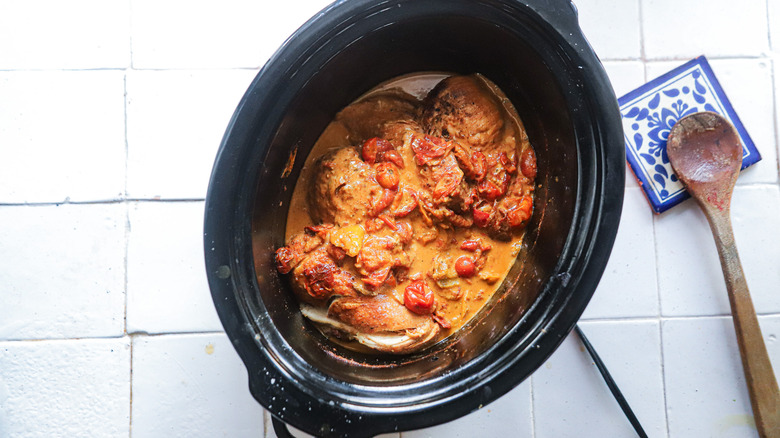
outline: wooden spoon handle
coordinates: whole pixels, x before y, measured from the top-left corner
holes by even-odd
[[[704,209],[714,235],[727,288],[741,357],[757,429],[761,437],[780,437],[780,392],[766,348],[738,254],[734,238],[728,209],[720,210],[708,204]]]

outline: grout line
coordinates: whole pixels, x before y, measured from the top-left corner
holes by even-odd
[[[664,353],[663,332],[663,327],[664,321],[663,319],[659,321],[658,328],[659,340],[660,364],[661,380],[664,408],[664,421],[665,421],[667,437],[671,437],[670,423],[669,419],[667,395],[667,391],[665,367]]]
[[[773,98],[773,119],[775,138],[775,144],[776,156],[780,157],[780,145],[778,141],[780,138],[780,126],[778,126],[778,113],[777,102],[778,94],[776,85],[777,81],[775,77],[776,66],[773,58],[768,58],[768,62],[770,67],[770,77],[772,78],[772,82],[771,86]],[[780,176],[780,159],[775,161],[775,172],[776,176]]]
[[[134,62],[133,57],[133,35],[134,31],[133,20],[133,1],[128,0],[128,6],[127,10],[128,14],[128,31],[129,35],[128,36],[130,61],[129,69],[133,69]]]
[[[129,438],[132,438],[133,412],[133,361],[134,343],[134,339],[130,336],[130,371],[129,380],[130,388],[129,407],[128,430]]]
[[[536,416],[535,409],[534,376],[535,372],[530,375],[529,381],[530,391],[530,395],[531,401],[530,399],[531,421],[531,437],[534,438],[536,437]]]
[[[125,202],[125,231],[124,273],[124,290],[125,294],[124,317],[124,330],[127,334],[127,318],[128,296],[128,263],[129,243],[130,231],[129,204]],[[128,135],[128,120],[127,116],[128,112],[127,74],[125,71],[124,80],[124,126],[125,148],[125,166],[124,191],[123,198],[127,199],[128,169],[128,158],[129,154]]]
[[[225,331],[214,330],[209,331],[199,331],[177,332],[172,332],[150,333],[138,331],[134,332],[128,333],[129,336],[134,337],[155,337],[185,335],[216,335],[225,334]]]
[[[657,219],[654,214],[652,219],[653,239],[653,245],[655,261],[655,271],[656,277],[655,281],[657,297],[657,314],[659,341],[660,366],[661,380],[663,399],[663,411],[667,437],[671,437],[669,418],[667,397],[666,376],[664,361],[663,327],[664,322],[662,309],[661,284],[661,276],[659,260],[659,251],[657,233]]]
[[[728,318],[732,317],[732,313],[721,313],[723,314],[694,315],[644,316],[614,317],[607,317],[580,319],[579,322],[587,324],[592,323],[623,323],[628,322],[637,323],[657,321],[693,320],[719,318]],[[764,313],[756,312],[757,316],[762,317],[780,317],[780,312],[768,312]]]
[[[33,338],[11,339],[0,339],[0,343],[15,342],[46,342],[51,341],[55,342],[74,341],[112,340],[121,339],[127,337],[133,338],[136,337],[151,337],[174,336],[201,335],[222,335],[226,333],[222,331],[211,330],[209,331],[168,332],[156,333],[151,334],[144,332],[138,332],[124,333],[113,336],[93,336],[79,337],[57,338]]]
[[[640,48],[640,59],[644,64],[647,61],[645,45],[645,38],[643,12],[643,0],[637,0],[638,4],[638,16],[639,26]],[[647,82],[646,73],[645,74],[645,82]]]
[[[94,71],[125,71],[128,67],[94,67],[92,68],[16,68],[8,68],[4,69],[0,68],[0,72],[17,72],[21,73],[42,72],[76,72],[87,71],[85,72]]]
[[[765,11],[767,35],[767,40],[768,46],[770,53],[774,50],[773,49],[771,34],[772,34],[771,30],[771,26],[770,19],[771,19],[769,3],[770,0],[766,0],[765,5]]]
[[[141,202],[156,203],[169,202],[176,203],[197,202],[201,202],[205,201],[205,198],[168,198],[164,199],[152,198],[140,198],[120,197],[120,198],[101,200],[79,201],[73,201],[68,199],[61,201],[29,202],[0,202],[0,207],[27,206],[35,207],[36,206],[49,206],[72,205],[88,205],[115,204],[129,202]]]
[[[131,65],[123,67],[98,67],[76,68],[0,68],[0,73],[14,72],[23,73],[48,72],[80,72],[103,71],[156,71],[160,72],[169,71],[176,72],[199,71],[230,71],[234,70],[251,71],[259,72],[265,64],[265,62],[261,66],[241,66],[235,67],[229,66],[207,67],[164,67],[142,68],[136,68]],[[132,50],[131,52],[131,64],[132,62]],[[623,60],[619,58],[615,60]]]

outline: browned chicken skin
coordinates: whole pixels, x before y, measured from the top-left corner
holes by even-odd
[[[336,119],[345,125],[350,134],[350,140],[355,144],[359,144],[371,138],[382,136],[385,124],[401,120],[412,120],[416,118],[418,103],[415,98],[399,90],[390,90],[379,95],[368,97],[348,106],[338,114]]]
[[[496,141],[504,125],[500,104],[481,80],[473,76],[452,76],[441,81],[429,94],[425,100],[421,123],[426,129],[428,134],[441,137],[450,138],[477,148],[484,148]]]
[[[535,159],[526,138],[518,139],[515,128],[506,123],[506,110],[485,82],[474,76],[452,76],[440,82],[422,102],[402,92],[390,90],[365,98],[345,108],[335,119],[345,127],[351,145],[329,151],[316,161],[307,194],[309,214],[314,223],[276,252],[278,272],[289,275],[305,316],[330,333],[357,341],[373,350],[395,354],[410,353],[431,344],[450,325],[440,312],[448,304],[434,302],[431,284],[441,289],[439,293],[457,300],[460,289],[450,289],[459,275],[472,277],[485,266],[487,246],[472,238],[460,247],[470,255],[458,265],[429,274],[411,272],[415,256],[408,250],[413,241],[445,250],[453,247],[453,229],[483,228],[492,238],[507,240],[526,225],[531,215]],[[400,283],[408,284],[402,301],[391,293]]]

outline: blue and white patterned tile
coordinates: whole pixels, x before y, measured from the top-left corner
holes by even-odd
[[[775,97],[771,91],[773,87],[772,70],[772,60],[767,58],[740,58],[738,59],[715,59],[709,61],[723,89],[728,91],[729,100],[751,138],[761,157],[761,161],[749,167],[740,175],[737,184],[778,183],[778,166],[774,114]],[[684,61],[659,61],[646,64],[646,77],[654,78],[684,63]]]
[[[761,157],[704,56],[700,56],[630,92],[619,99],[621,110],[626,147],[627,159],[646,194],[654,211],[659,214],[678,204],[689,197],[682,184],[673,172],[666,153],[666,141],[672,127],[680,118],[701,111],[712,111],[723,115],[735,126],[743,144],[743,169],[759,161]]]

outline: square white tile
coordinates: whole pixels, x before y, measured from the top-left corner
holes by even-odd
[[[128,338],[71,340],[0,342],[0,437],[85,437],[129,437],[130,409],[130,347]]]
[[[222,327],[215,311],[206,277],[203,244],[203,202],[133,202],[128,205],[130,227],[127,256],[127,332],[165,333],[176,332],[221,331]]]
[[[132,31],[133,67],[140,69],[219,68],[257,68],[263,65],[268,58],[300,25],[330,2],[326,0],[297,1],[294,8],[279,2],[261,2],[245,0],[231,0],[219,2],[219,8],[207,1],[163,0],[132,0]]]
[[[639,20],[639,0],[625,0],[616,2],[612,0],[575,0],[579,18],[579,23],[585,36],[597,54],[602,60],[617,59],[639,59],[641,55],[640,27],[636,25]]]
[[[127,121],[128,165],[127,190],[129,198],[167,198],[190,199],[205,198],[212,167],[220,142],[234,111],[256,72],[248,70],[217,70],[213,71],[130,71],[127,78]]]
[[[124,204],[106,204],[84,205],[65,204],[57,206],[0,206],[0,277],[0,339],[30,339],[120,336],[124,331],[125,279],[124,267],[126,210]]]
[[[515,436],[521,437],[533,436],[533,420],[531,408],[531,383],[529,378],[494,402],[477,410],[465,416],[447,423],[429,428],[401,433],[401,438],[465,438],[481,436],[506,437]]]
[[[568,437],[589,438],[635,436],[634,430],[610,392],[589,355],[576,334],[572,333],[552,356],[533,376],[533,394],[536,438],[548,438]],[[621,321],[617,322],[581,322],[581,328],[599,354],[647,434],[652,437],[665,435],[664,396],[660,362],[660,333],[657,321]]]
[[[712,234],[705,217],[693,200],[688,200],[662,215],[655,218],[661,312],[665,316],[730,315],[730,309],[723,276]],[[780,313],[780,297],[777,293],[777,286],[780,282],[780,234],[772,231],[780,229],[780,189],[775,185],[752,185],[748,186],[737,186],[732,201],[731,213],[736,243],[755,307],[758,313]]]
[[[645,83],[645,69],[644,64],[640,61],[604,61],[603,65],[609,77],[616,95],[618,98],[630,91]]]
[[[644,64],[640,61],[605,61],[603,65],[607,73],[617,98],[636,88],[645,82],[645,71]],[[639,187],[636,178],[627,164],[626,167],[626,187]]]
[[[106,1],[98,0],[76,0],[65,2],[54,0],[9,0],[0,2],[0,53],[0,70],[11,69],[78,69],[101,68],[124,68],[130,64],[130,28],[129,0]]]
[[[124,73],[119,71],[47,71],[43,72],[0,72],[0,182],[0,203],[60,202],[64,200],[83,201],[118,199],[123,195],[125,187],[125,132]]]
[[[207,438],[220,436],[240,438],[249,437],[259,438],[263,437],[263,410],[250,394],[246,369],[236,353],[229,339],[223,334],[193,334],[187,335],[133,336],[132,427],[133,436],[148,437],[202,437]]]
[[[664,320],[662,328],[667,409],[670,437],[712,436],[736,438],[757,436],[732,320],[727,317],[710,317],[706,318]],[[780,366],[780,344],[776,341],[780,331],[780,316],[758,318],[776,376]]]
[[[772,51],[776,53],[780,52],[780,2],[769,0],[767,3],[768,20],[770,33],[770,44]]]
[[[772,73],[773,67],[770,59],[761,58],[757,59],[720,59],[710,60],[710,64],[734,109],[762,157],[761,161],[744,170],[738,180],[738,184],[757,183],[776,183],[778,179],[778,161],[774,120],[774,111],[775,99],[770,91],[773,87]],[[671,62],[652,62],[647,65],[647,78],[655,78],[682,63],[673,61]]]
[[[711,0],[705,3],[697,0],[641,0],[643,39],[646,59],[689,59],[703,54],[709,57],[734,57],[745,56],[754,57],[767,53],[769,49],[766,10],[766,2],[757,0],[734,2],[727,0]]]
[[[627,317],[644,317],[657,316],[659,312],[659,301],[657,288],[655,246],[652,214],[648,206],[645,196],[640,188],[627,188],[625,194],[623,208],[617,236],[609,261],[598,286],[590,302],[583,315],[584,319]]]

